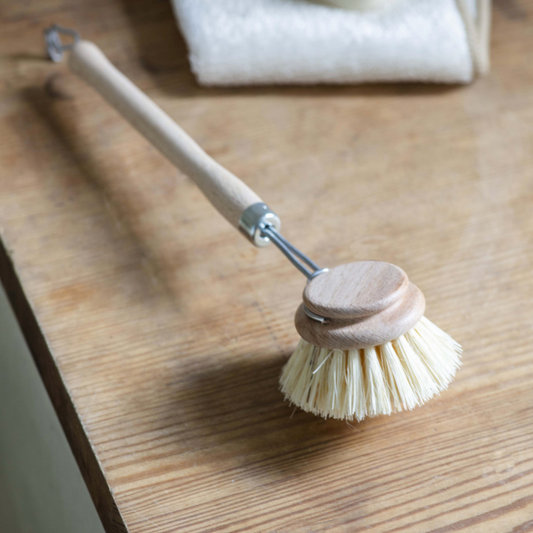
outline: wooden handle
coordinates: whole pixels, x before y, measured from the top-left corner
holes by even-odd
[[[184,173],[191,177],[217,210],[237,229],[242,212],[251,205],[263,201],[249,187],[205,153],[171,118],[127,78],[112,65],[96,45],[87,41],[81,41],[74,45],[69,61],[70,69],[92,86],[142,134]]]

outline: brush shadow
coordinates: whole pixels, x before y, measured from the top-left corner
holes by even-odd
[[[333,97],[337,96],[368,97],[415,97],[423,95],[438,95],[460,89],[463,85],[455,84],[404,83],[375,83],[352,85],[272,85],[229,87],[203,87],[198,84],[190,68],[187,45],[179,29],[177,21],[169,2],[155,2],[148,0],[121,0],[124,12],[128,16],[131,30],[137,45],[137,50],[134,55],[156,85],[165,93],[183,98],[230,96],[253,96],[274,95],[306,97]]]
[[[201,364],[187,375],[178,374],[167,384],[175,389],[174,402],[169,404],[173,412],[169,415],[176,425],[186,419],[191,449],[238,463],[239,467],[260,478],[284,478],[288,475],[299,476],[315,470],[337,449],[349,440],[350,446],[362,446],[363,430],[368,422],[351,423],[330,419],[326,420],[290,405],[279,390],[279,374],[289,355],[257,353],[243,356],[229,362],[217,362],[215,367],[202,368]]]
[[[141,275],[148,274],[149,279],[140,279],[144,287],[150,287],[153,294],[165,295],[172,294],[173,305],[179,305],[180,293],[173,281],[174,273],[186,267],[188,263],[185,253],[180,248],[179,231],[164,231],[168,228],[160,228],[165,238],[150,238],[142,221],[157,215],[149,192],[169,186],[162,181],[174,183],[175,173],[155,172],[151,175],[151,189],[147,190],[144,184],[135,178],[122,163],[121,157],[93,157],[87,135],[76,121],[79,115],[75,96],[69,83],[64,83],[68,77],[56,72],[47,77],[44,87],[30,87],[22,90],[21,95],[27,106],[27,114],[34,128],[38,129],[37,141],[69,168],[68,179],[82,178],[88,187],[96,191],[110,216],[106,231],[110,235],[119,232],[121,242],[127,241],[126,247],[134,262],[139,264]],[[27,122],[20,125],[21,131],[26,128]],[[154,150],[154,158],[159,156]]]

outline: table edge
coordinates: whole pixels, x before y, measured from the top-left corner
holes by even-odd
[[[13,262],[2,238],[0,238],[0,278],[26,342],[59,420],[78,466],[106,533],[129,533],[115,501],[100,464],[82,424],[70,395],[64,383],[41,328],[18,278]]]

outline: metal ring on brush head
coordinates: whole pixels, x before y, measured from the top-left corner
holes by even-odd
[[[313,320],[322,324],[325,324],[329,322],[329,318],[318,315],[309,310],[305,305],[303,305],[303,309],[306,315]]]

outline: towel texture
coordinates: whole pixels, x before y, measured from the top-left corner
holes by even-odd
[[[479,15],[479,0],[397,0],[384,9],[354,11],[303,0],[173,0],[174,9],[189,48],[191,66],[199,82],[206,85],[346,83],[394,81],[423,81],[453,83],[469,83],[485,66],[479,64],[479,48],[485,46],[478,35],[475,17]],[[482,2],[486,9],[490,9],[488,2]]]

